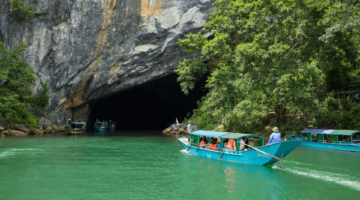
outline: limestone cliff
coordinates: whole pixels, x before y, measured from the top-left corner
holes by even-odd
[[[7,49],[11,49],[20,42],[27,40],[29,45],[23,59],[34,68],[37,74],[37,85],[33,89],[33,94],[37,93],[45,81],[49,81],[51,87],[49,104],[43,112],[47,113],[72,108],[83,108],[88,103],[124,90],[173,73],[179,62],[189,56],[176,44],[179,38],[184,38],[188,32],[196,33],[203,30],[203,26],[208,19],[209,13],[215,9],[211,6],[215,0],[24,0],[26,5],[35,5],[36,16],[29,20],[18,20],[11,13],[10,0],[0,0],[0,42],[4,43]]]

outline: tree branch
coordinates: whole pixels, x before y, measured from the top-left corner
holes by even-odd
[[[287,56],[293,51],[294,51],[294,49],[303,39],[307,39],[305,38],[301,38],[290,50],[286,55],[284,59],[286,60]],[[303,44],[303,46],[304,46],[304,45]],[[301,48],[301,47],[300,46],[300,48]]]

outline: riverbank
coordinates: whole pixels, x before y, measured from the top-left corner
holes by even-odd
[[[53,134],[65,131],[65,125],[68,113],[65,111],[61,111],[59,112],[53,113],[37,120],[37,128],[33,129],[31,129],[22,124],[15,124],[11,127],[7,127],[7,123],[5,118],[4,117],[0,117],[0,137],[15,136],[21,137],[29,135],[34,135]]]

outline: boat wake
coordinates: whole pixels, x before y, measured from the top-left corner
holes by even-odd
[[[179,151],[182,153],[190,154],[189,153],[189,151],[185,150],[187,149],[183,149]]]
[[[360,191],[360,181],[356,181],[359,179],[353,180],[357,177],[353,177],[346,175],[328,172],[314,170],[299,168],[286,168],[285,171],[295,174],[309,177],[317,179],[331,182],[350,187],[359,191]]]
[[[12,149],[5,151],[1,153],[0,154],[0,159],[3,158],[7,158],[5,157],[11,156],[17,154],[18,154],[19,151],[32,151],[35,149],[27,148],[25,149]]]

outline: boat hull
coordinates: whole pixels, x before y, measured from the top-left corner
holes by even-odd
[[[65,130],[66,134],[73,135],[75,135],[80,134],[85,132],[85,129],[81,129],[75,130],[72,128],[68,126],[65,126]]]
[[[115,130],[116,126],[108,126],[107,129],[110,130]]]
[[[296,141],[294,140],[301,141],[300,146],[311,147],[315,148],[319,148],[335,150],[347,151],[354,152],[360,152],[360,144],[356,144],[341,142],[338,143],[340,144],[329,143],[313,142],[307,141],[304,139],[303,138],[291,135],[288,134],[288,136],[291,141]]]
[[[95,131],[98,132],[103,132],[107,130],[106,128],[102,128],[98,126],[95,126]]]
[[[198,149],[198,150],[194,147],[190,147],[188,152],[191,154],[215,159],[220,160],[230,161],[244,164],[261,165],[270,165],[275,163],[280,160],[278,160],[265,154],[260,152],[253,149],[246,151],[223,150],[225,151],[221,159],[218,155],[218,151],[215,151],[203,149]],[[276,157],[280,158],[284,158],[298,146],[302,142],[298,141],[286,141],[267,146],[259,147],[258,149]],[[187,138],[178,138],[187,149],[187,141],[186,143]]]

